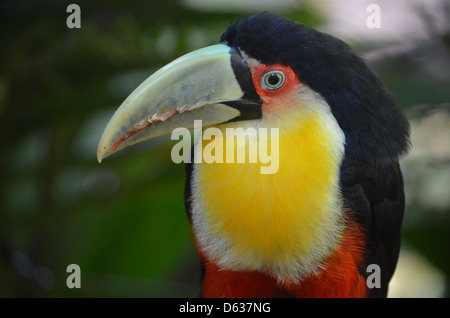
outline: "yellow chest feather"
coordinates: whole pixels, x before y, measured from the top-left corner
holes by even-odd
[[[263,163],[220,163],[202,164],[194,166],[194,201],[193,222],[198,243],[206,254],[224,268],[240,270],[261,270],[270,272],[282,280],[297,280],[303,271],[317,271],[320,264],[318,260],[329,254],[339,241],[342,230],[341,215],[341,201],[339,193],[339,168],[343,154],[343,135],[333,117],[328,117],[321,114],[312,114],[294,129],[280,130],[278,144],[278,171],[273,174],[262,174],[260,169]],[[249,144],[261,142],[258,137],[248,140]],[[268,139],[262,141],[269,144],[274,141],[269,134]],[[236,152],[243,144],[234,146]]]

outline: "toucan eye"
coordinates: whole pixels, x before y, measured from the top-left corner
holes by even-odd
[[[277,70],[273,70],[264,74],[261,78],[261,84],[263,88],[270,90],[274,90],[279,88],[284,84],[285,76],[283,72]]]

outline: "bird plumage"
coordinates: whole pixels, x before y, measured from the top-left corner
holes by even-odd
[[[267,13],[263,13],[234,22],[221,37],[221,42],[239,49],[265,65],[280,63],[291,67],[301,80],[325,99],[345,136],[345,154],[340,167],[340,188],[343,200],[343,213],[346,229],[338,249],[322,262],[322,270],[318,273],[311,273],[296,284],[281,283],[269,275],[252,271],[234,272],[219,267],[199,251],[205,267],[203,286],[205,296],[251,296],[362,297],[367,296],[386,297],[387,287],[396,265],[400,244],[400,235],[404,206],[403,182],[398,160],[408,149],[409,126],[396,102],[379,79],[353,49],[341,40],[298,23]],[[378,264],[381,269],[381,288],[367,289],[366,280],[370,274],[367,270],[368,264]],[[186,205],[188,213],[191,217],[191,199],[192,165],[187,165]],[[225,179],[216,181],[226,183]]]
[[[194,122],[201,120],[217,133],[202,141],[202,133],[197,136],[186,169],[185,203],[196,246],[202,265],[202,296],[210,297],[383,297],[387,295],[388,283],[395,269],[399,252],[404,204],[403,181],[398,159],[407,152],[409,144],[409,125],[396,102],[381,81],[349,45],[334,37],[276,15],[263,13],[235,21],[222,36],[219,44],[200,49],[182,56],[153,74],[131,93],[112,117],[101,138],[97,153],[99,161],[120,149],[183,127],[181,131],[196,127]],[[235,163],[233,158],[238,150],[258,149],[262,145],[271,151],[270,172],[265,161]],[[368,284],[373,266],[380,270],[377,284]],[[251,132],[240,136],[226,134],[229,129]],[[218,149],[211,147],[212,143],[227,147]],[[193,160],[206,157],[207,162]]]

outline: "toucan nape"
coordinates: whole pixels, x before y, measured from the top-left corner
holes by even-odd
[[[262,13],[234,21],[217,44],[186,54],[150,76],[127,98],[110,120],[99,143],[98,161],[122,148],[160,135],[168,134],[178,127],[194,128],[194,120],[202,120],[203,127],[215,127],[222,133],[209,141],[227,145],[230,137],[226,133],[232,128],[254,129],[257,133],[230,145],[223,153],[262,144],[275,147],[279,156],[275,173],[261,173],[264,162],[227,163],[221,160],[188,163],[185,196],[186,207],[196,246],[202,265],[202,297],[385,297],[399,254],[404,202],[403,180],[398,160],[407,153],[409,145],[409,125],[396,102],[380,80],[350,46],[337,38],[301,24],[270,13]],[[208,143],[203,140],[196,140],[192,150],[192,158],[203,155]],[[377,269],[378,282],[368,284],[367,279]],[[277,138],[262,131],[277,128]]]

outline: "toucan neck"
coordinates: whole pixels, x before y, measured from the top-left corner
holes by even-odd
[[[273,174],[261,174],[262,163],[204,163],[194,165],[193,176],[193,206],[192,219],[197,242],[204,255],[224,269],[237,270],[255,270],[266,272],[282,281],[298,281],[308,274],[318,272],[324,260],[335,250],[341,239],[343,231],[343,223],[342,202],[339,189],[339,169],[344,153],[344,139],[343,134],[331,113],[321,107],[322,111],[310,112],[299,121],[297,117],[289,119],[298,122],[297,127],[288,122],[280,128],[278,144],[279,158],[278,171]],[[262,137],[268,139],[263,142],[274,142],[270,136],[259,135],[248,140],[249,144],[260,142]],[[246,122],[245,128],[253,126],[260,128],[269,127],[268,122]],[[226,143],[228,126],[220,128],[224,131],[222,143]],[[199,151],[200,147],[198,143],[194,151]]]

